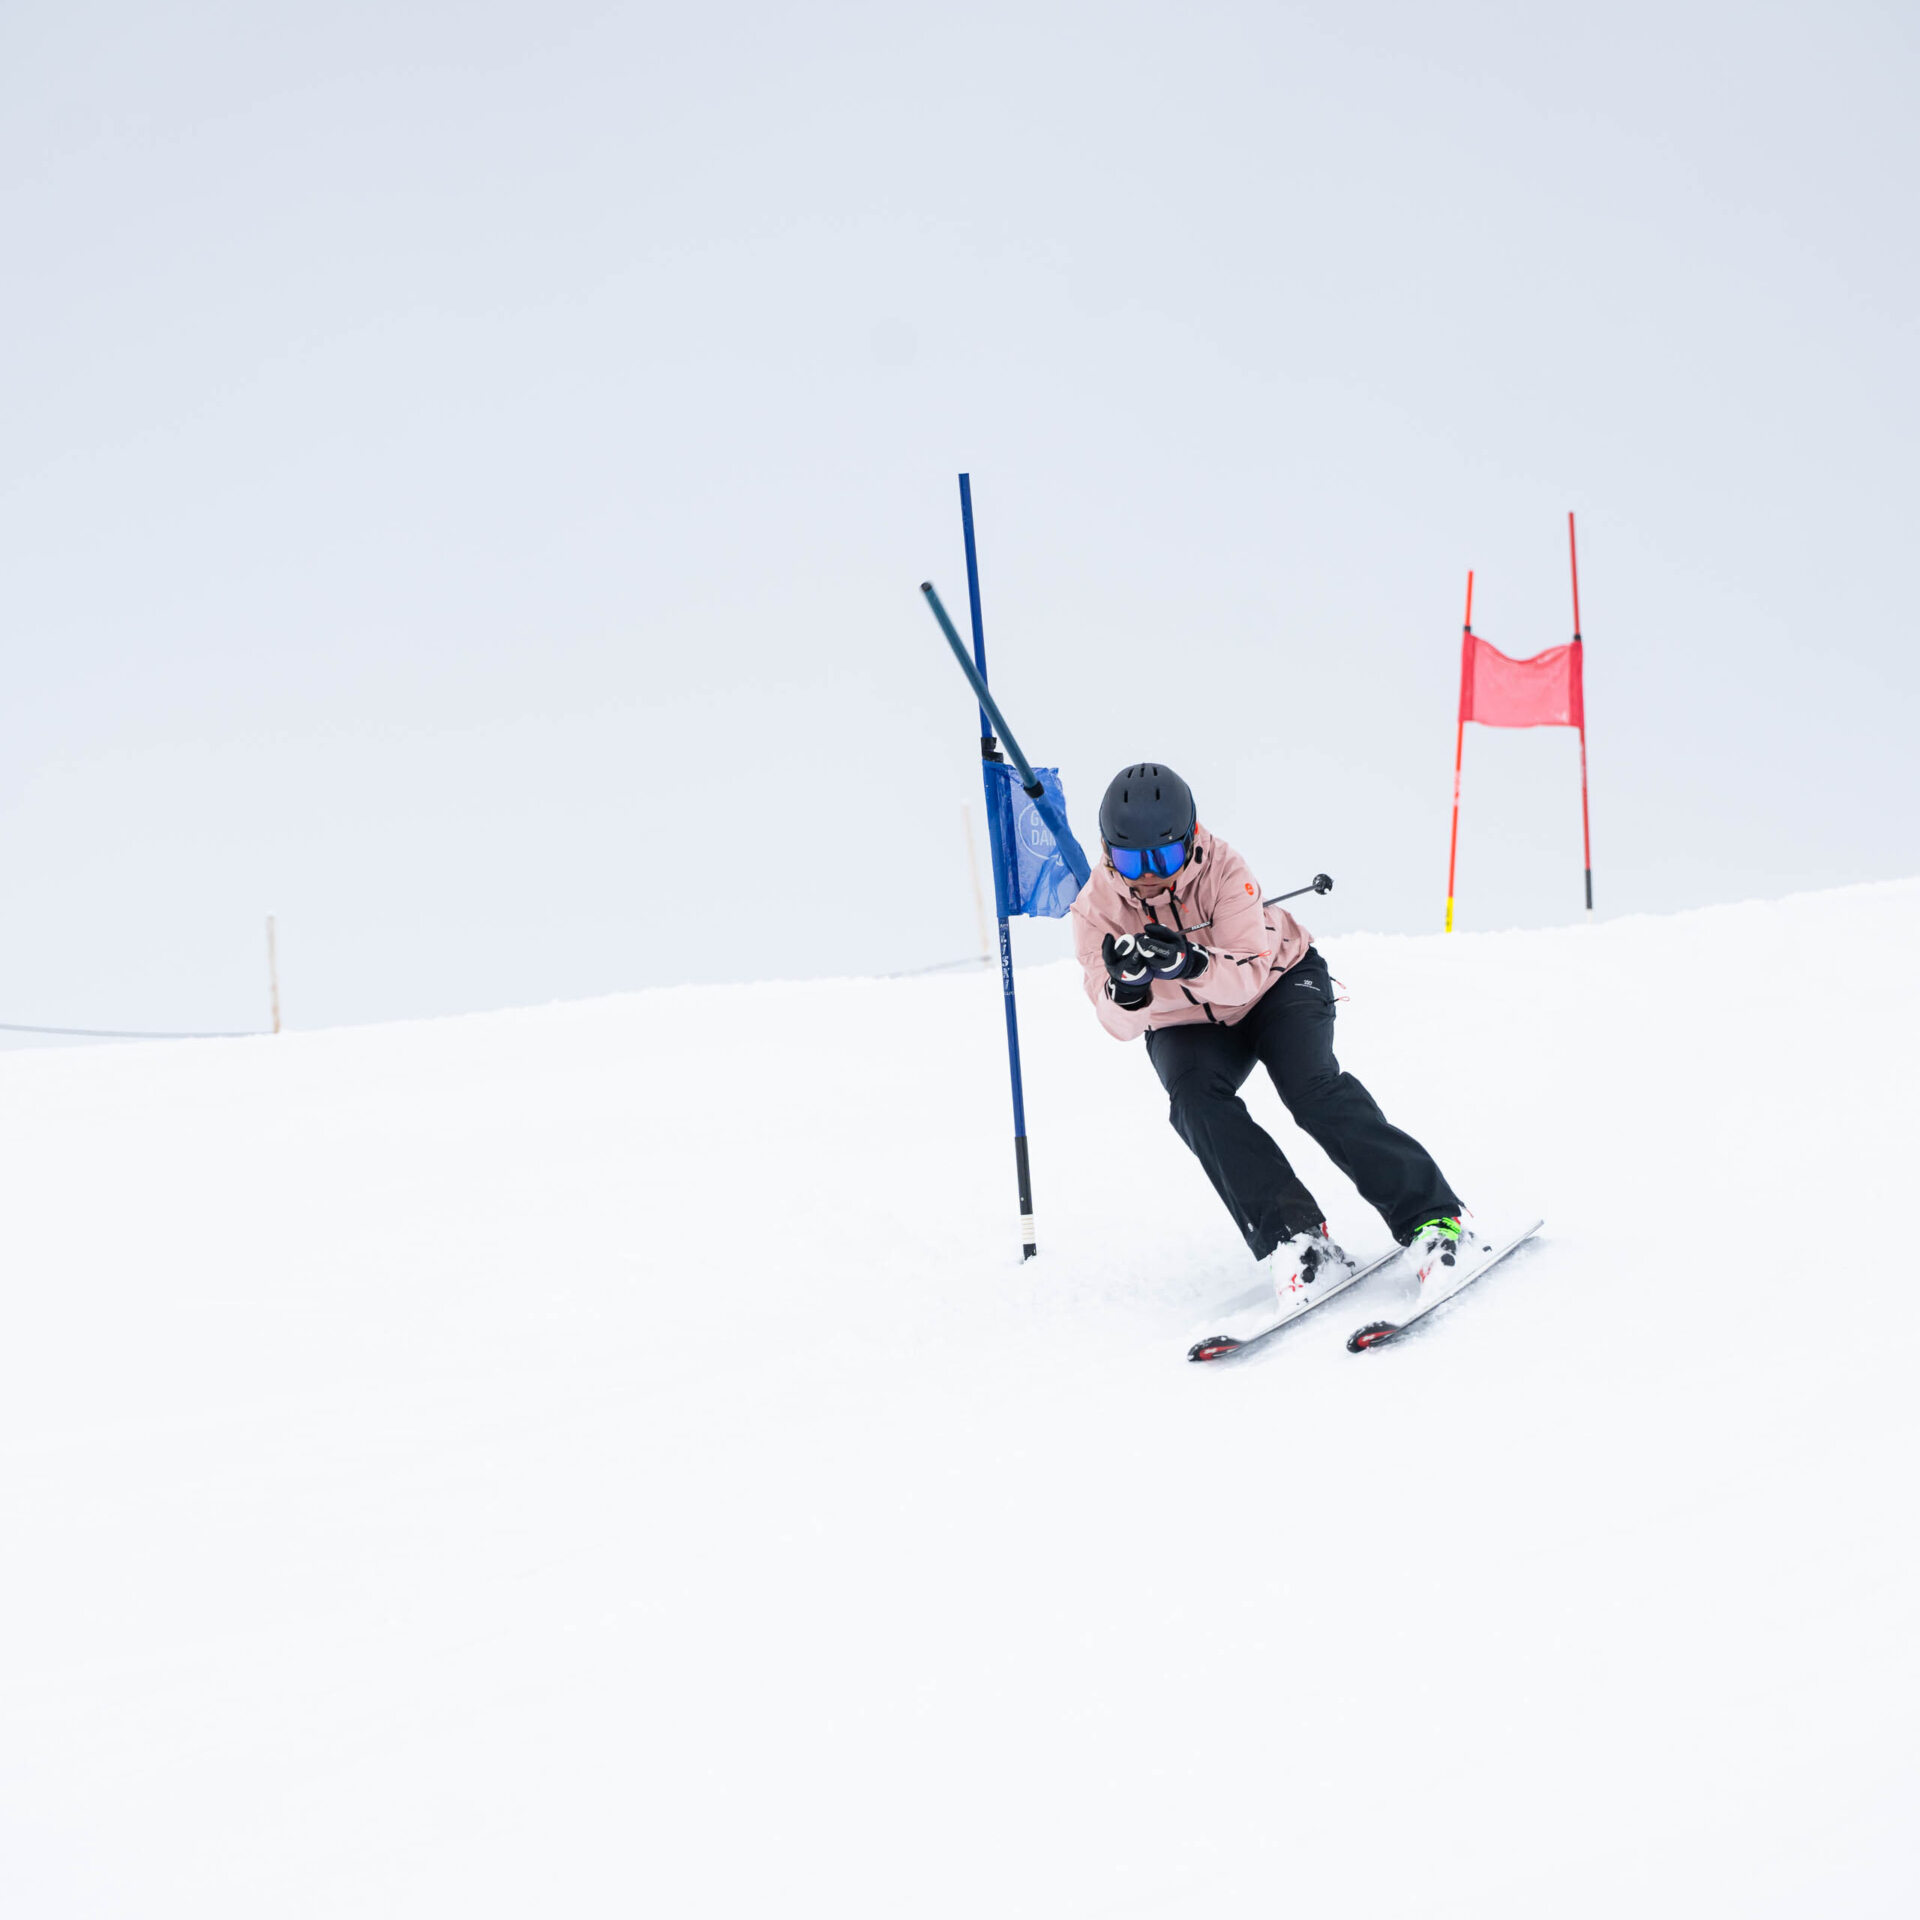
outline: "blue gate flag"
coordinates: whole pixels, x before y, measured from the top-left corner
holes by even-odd
[[[998,916],[1061,917],[1068,913],[1081,887],[1037,801],[1024,790],[1015,767],[999,761],[984,761],[990,818],[989,833]],[[1055,815],[1065,819],[1065,799],[1056,768],[1032,769]]]

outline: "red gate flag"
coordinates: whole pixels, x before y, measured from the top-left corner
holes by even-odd
[[[1574,623],[1573,642],[1520,661],[1505,655],[1472,631],[1473,573],[1468,574],[1463,638],[1445,930],[1453,930],[1464,733],[1468,721],[1496,727],[1571,726],[1580,738],[1582,821],[1586,912],[1593,914],[1592,867],[1588,808],[1582,641],[1574,519],[1570,511],[1568,521]]]
[[[1469,630],[1463,638],[1459,720],[1499,727],[1527,727],[1543,725],[1584,726],[1581,648],[1577,643],[1553,648],[1525,660],[1512,659]]]

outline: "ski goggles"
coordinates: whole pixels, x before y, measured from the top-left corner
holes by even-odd
[[[1108,847],[1108,856],[1117,874],[1128,880],[1139,879],[1146,871],[1161,877],[1170,877],[1184,868],[1188,855],[1188,846],[1185,840],[1164,847],[1142,850]]]

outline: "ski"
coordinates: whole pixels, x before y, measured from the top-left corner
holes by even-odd
[[[1479,1264],[1457,1278],[1454,1285],[1436,1298],[1425,1302],[1400,1322],[1377,1321],[1357,1329],[1347,1340],[1348,1352],[1361,1353],[1391,1342],[1432,1313],[1447,1305],[1469,1286],[1531,1239],[1545,1223],[1537,1219],[1523,1231],[1493,1252]]]
[[[1187,1357],[1192,1362],[1214,1361],[1242,1352],[1265,1341],[1285,1327],[1293,1324],[1375,1273],[1399,1256],[1401,1249],[1397,1245],[1368,1262],[1291,1313],[1277,1317],[1269,1324],[1243,1335],[1218,1333],[1204,1337],[1190,1347]]]

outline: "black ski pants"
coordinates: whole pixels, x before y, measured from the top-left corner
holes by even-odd
[[[1318,1227],[1326,1217],[1271,1136],[1254,1120],[1238,1094],[1256,1064],[1264,1065],[1294,1122],[1318,1144],[1403,1243],[1429,1217],[1460,1214],[1461,1206],[1433,1159],[1413,1138],[1391,1125],[1362,1083],[1340,1069],[1333,1052],[1334,988],[1323,958],[1311,947],[1302,960],[1278,979],[1236,1024],[1185,1024],[1148,1031],[1148,1053],[1170,1099],[1170,1122],[1201,1162],[1257,1260],[1298,1230]]]

